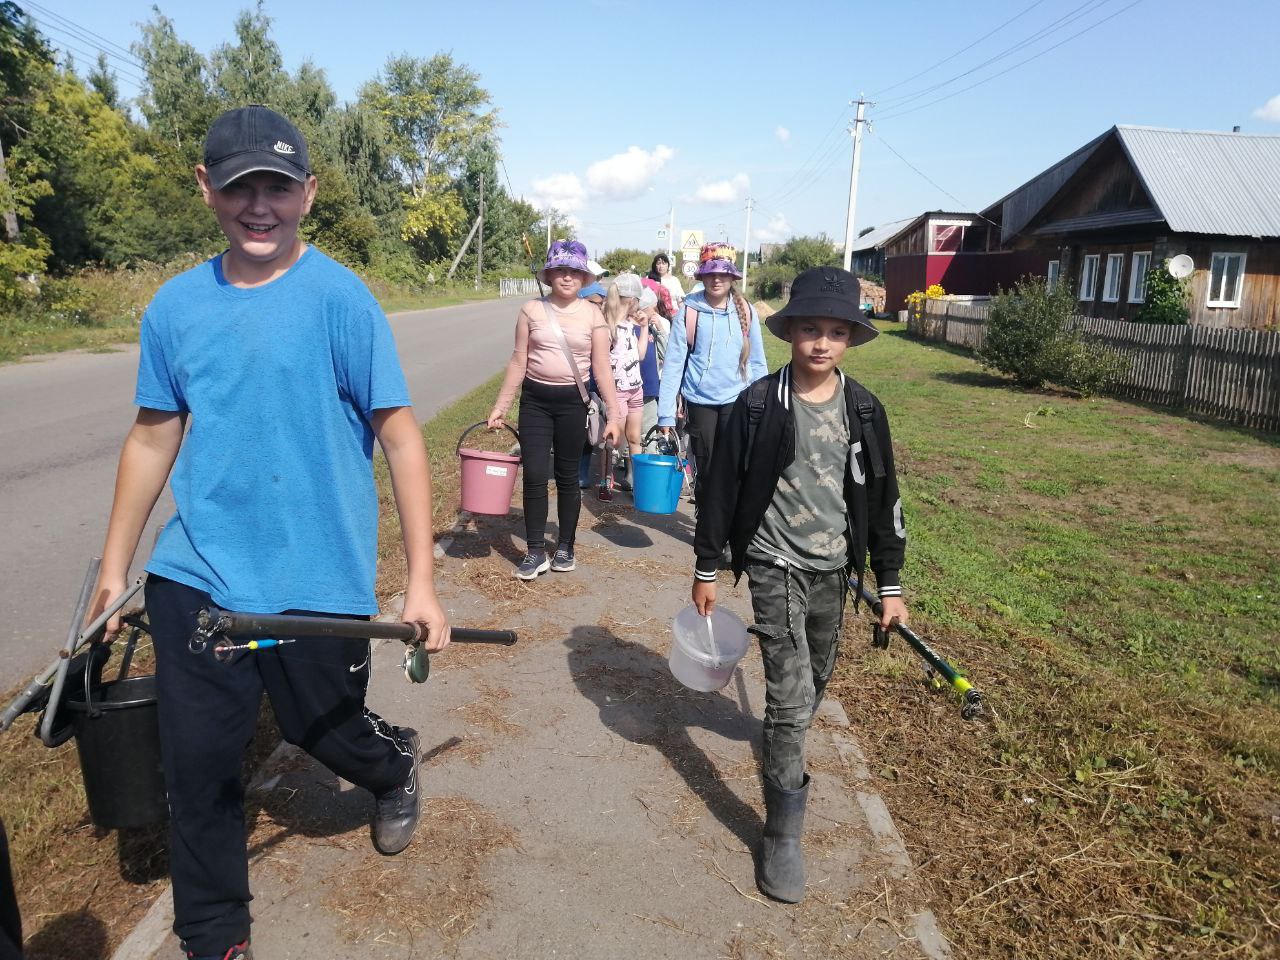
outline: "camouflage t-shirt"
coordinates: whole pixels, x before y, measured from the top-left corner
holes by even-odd
[[[807,403],[792,395],[796,432],[796,456],[779,479],[774,495],[757,532],[749,546],[748,553],[783,558],[808,570],[823,571],[842,568],[846,564],[848,552],[846,512],[843,487],[850,440],[844,413],[844,392],[839,389],[829,401],[819,404]]]

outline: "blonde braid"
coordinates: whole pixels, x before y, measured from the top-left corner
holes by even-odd
[[[739,376],[744,380],[746,379],[750,349],[749,332],[751,320],[751,311],[736,284],[731,284],[730,293],[733,299],[741,327],[743,340],[739,363]]]

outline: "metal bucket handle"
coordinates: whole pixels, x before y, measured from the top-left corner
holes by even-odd
[[[133,616],[126,616],[121,620],[132,628],[124,645],[121,664],[117,677],[117,682],[126,679],[135,650],[139,634],[148,631],[145,622]],[[102,708],[94,704],[92,694],[91,671],[86,668],[84,680],[84,699],[87,717],[95,719],[103,714]],[[101,640],[96,635],[90,642],[90,649],[101,644]]]
[[[648,446],[650,438],[657,432],[665,429],[670,431],[675,440],[676,447],[678,452],[677,462],[674,467],[678,472],[684,469],[684,463],[687,459],[679,431],[673,427],[667,428],[654,425],[644,436],[641,443],[642,449]]]
[[[487,427],[487,421],[481,421],[467,428],[458,440],[455,450],[455,455],[460,455],[461,446],[463,442],[472,432],[481,427]],[[504,423],[503,427],[512,433],[515,437],[517,444],[520,444],[520,435],[515,429],[508,424]]]

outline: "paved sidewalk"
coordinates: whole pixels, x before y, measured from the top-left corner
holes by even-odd
[[[666,664],[671,616],[689,601],[692,521],[687,504],[672,518],[636,514],[626,493],[607,505],[586,490],[576,571],[522,584],[510,575],[523,545],[521,516],[473,519],[453,540],[440,567],[441,595],[456,624],[519,629],[521,642],[513,648],[454,645],[432,661],[432,677],[425,686],[408,686],[399,673],[399,644],[375,644],[371,705],[390,720],[421,731],[424,818],[413,846],[398,858],[377,856],[368,841],[368,797],[293,750],[278,751],[253,792],[254,943],[257,960],[316,958],[606,958],[945,957],[950,951],[914,888],[905,849],[868,777],[856,737],[838,704],[831,704],[811,734],[812,790],[806,844],[811,886],[805,904],[790,906],[768,901],[754,889],[752,854],[763,819],[757,768],[764,684],[757,652],[751,650],[734,680],[721,694],[695,694],[672,680]],[[117,958],[177,957],[162,902]],[[731,588],[724,576],[720,601],[750,622],[746,587]]]

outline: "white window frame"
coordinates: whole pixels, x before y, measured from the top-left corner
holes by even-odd
[[[974,220],[948,219],[931,220],[927,232],[927,255],[953,255],[959,252],[963,245],[965,232],[968,227],[973,225]],[[936,230],[938,226],[945,227],[960,227],[961,231],[957,251],[934,251],[936,240]]]
[[[1049,260],[1046,271],[1046,285],[1048,290],[1052,291],[1060,281],[1061,275],[1061,263],[1059,259]]]
[[[1107,254],[1102,295],[1101,301],[1107,303],[1118,303],[1121,295],[1124,257],[1122,253]]]
[[[1131,256],[1131,273],[1128,296],[1128,302],[1132,304],[1140,304],[1145,303],[1146,291],[1146,276],[1151,267],[1151,257],[1152,251],[1134,251]],[[1139,268],[1139,258],[1143,258],[1141,268]]]
[[[1078,299],[1082,302],[1091,302],[1095,301],[1096,285],[1100,256],[1096,254],[1083,257],[1082,261],[1080,279],[1080,290]]]
[[[1231,251],[1218,251],[1212,253],[1206,295],[1206,307],[1219,308],[1240,308],[1242,300],[1247,256],[1245,252]],[[1225,283],[1227,271],[1226,266],[1230,258],[1238,258],[1239,264],[1236,280],[1236,287],[1230,298],[1222,298],[1214,299],[1215,287],[1214,279],[1220,258],[1223,264],[1220,283]]]

